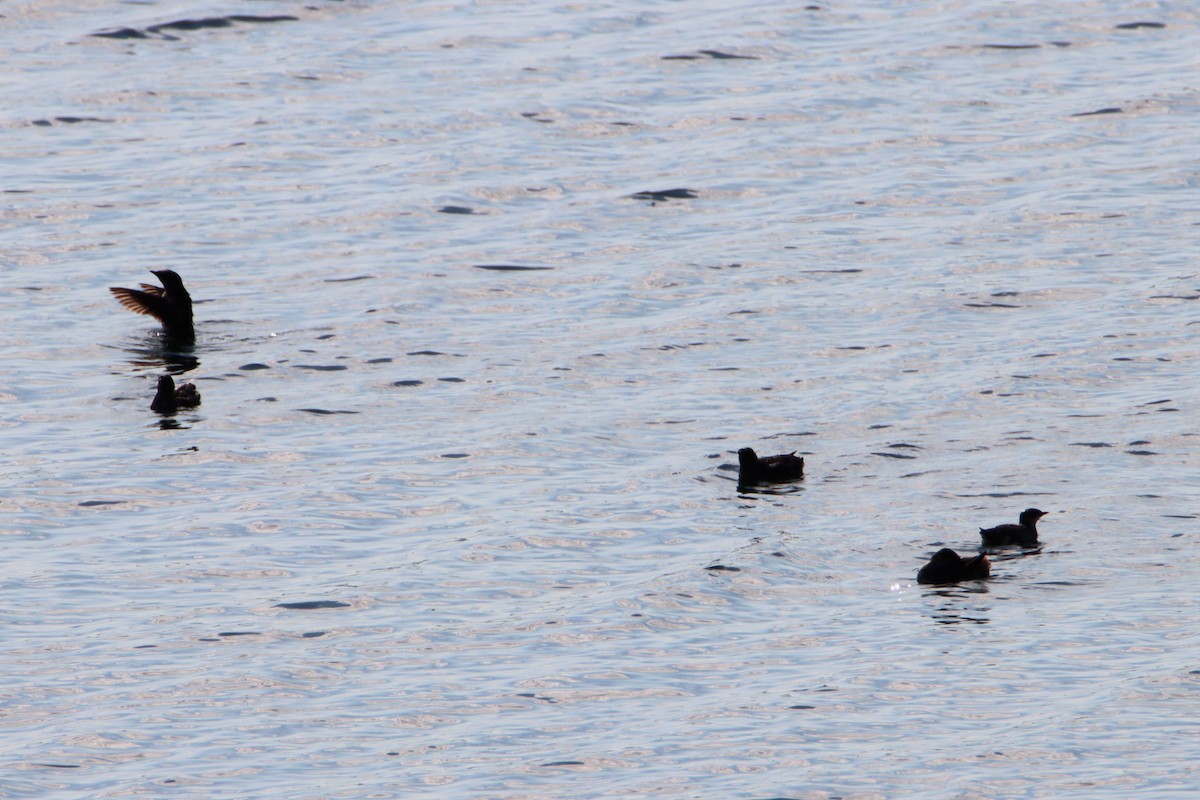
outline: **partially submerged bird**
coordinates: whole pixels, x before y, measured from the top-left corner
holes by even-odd
[[[917,580],[918,584],[947,584],[970,580],[980,580],[988,578],[990,574],[990,561],[982,554],[969,559],[964,559],[951,549],[943,548],[933,555],[930,561],[918,571]]]
[[[804,457],[797,457],[794,453],[762,457],[758,457],[753,448],[745,447],[738,450],[739,464],[739,484],[744,485],[759,483],[771,483],[795,480],[803,477]]]
[[[171,414],[176,412],[178,408],[198,406],[201,401],[200,393],[192,383],[184,383],[176,387],[173,378],[167,374],[159,378],[155,397],[150,406],[152,410],[162,414]]]
[[[1048,513],[1035,508],[1028,508],[1019,514],[1019,524],[1005,524],[986,529],[980,528],[980,533],[984,547],[991,547],[1009,545],[1020,545],[1026,547],[1032,547],[1038,545],[1038,532],[1036,526],[1037,521]]]
[[[192,344],[195,339],[193,320],[192,300],[179,275],[171,270],[150,270],[163,283],[162,287],[142,283],[140,290],[112,286],[110,290],[124,307],[136,313],[152,316],[159,320],[167,337],[177,343]]]

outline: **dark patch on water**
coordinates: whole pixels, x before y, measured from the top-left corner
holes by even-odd
[[[1116,107],[1105,107],[1097,110],[1072,114],[1071,117],[1084,117],[1100,115],[1118,114],[1123,113],[1123,109]]]
[[[984,617],[975,617],[959,614],[950,614],[948,615],[935,615],[933,619],[939,624],[947,625],[972,624],[988,624],[991,619]],[[945,597],[959,597],[971,594],[985,594],[985,590],[975,589],[965,589],[960,591],[940,590],[926,593],[935,594]]]
[[[245,23],[258,24],[288,21],[298,21],[300,18],[290,15],[273,15],[267,16],[235,14],[230,16],[195,19],[185,19],[149,26],[142,30],[123,28],[93,33],[89,36],[116,39],[147,39],[152,34],[159,34],[162,39],[173,40],[178,39],[167,31],[193,31],[205,29],[218,29],[231,27],[236,23]]]
[[[95,37],[117,39],[142,39],[149,38],[146,34],[141,31],[131,28],[121,28],[112,30],[96,32],[89,35]]]
[[[330,371],[340,371],[348,369],[345,365],[324,365],[298,364],[294,366],[299,369],[304,369],[308,370],[329,372]]]
[[[52,119],[43,119],[33,120],[30,124],[36,126],[50,126],[56,122],[64,124],[76,124],[86,122],[113,123],[116,120],[93,117],[57,116]]]
[[[392,386],[403,387],[413,387],[423,385],[423,381],[419,380],[401,380],[393,382]]]
[[[704,569],[710,571],[740,572],[741,568],[718,564],[705,567]]]
[[[1128,446],[1136,446],[1147,445],[1151,442],[1147,440],[1136,440],[1128,443]]]
[[[77,504],[82,507],[93,507],[122,504],[128,501],[98,500],[92,500],[88,501],[83,501]]]
[[[581,761],[558,761],[554,762],[549,762],[539,765],[545,767],[570,766],[583,766],[586,764]]]
[[[1039,44],[986,44],[982,46],[987,49],[1010,50],[1022,50],[1037,49],[1042,46]]]
[[[444,377],[436,379],[440,382],[455,383],[464,383],[465,379],[457,377]]]
[[[1105,448],[1112,447],[1111,443],[1101,442],[1071,442],[1070,446],[1080,446],[1094,448]]]
[[[1137,21],[1139,22],[1124,23],[1116,25],[1114,29],[1121,30],[1131,30],[1144,28],[1151,29],[1162,29],[1166,27],[1165,23],[1149,21]]]
[[[1144,450],[1126,450],[1125,453],[1138,456],[1149,456],[1158,455],[1158,453],[1154,451]]]
[[[324,631],[313,631],[309,632],[306,632],[301,635],[301,638],[321,638],[328,634]]]
[[[230,638],[244,636],[257,636],[264,635],[260,632],[254,631],[246,631],[242,632],[232,631],[230,632],[219,632],[217,637]]]
[[[772,495],[777,496],[788,495],[801,492],[803,487],[794,484],[790,485],[745,485],[739,484],[737,490],[739,498],[748,500],[757,499],[752,495]],[[726,478],[726,480],[736,480],[733,478]]]
[[[726,53],[722,51],[702,49],[697,52],[708,56],[714,59],[721,60],[759,60],[758,57]]]
[[[685,188],[676,188],[665,190],[654,190],[640,191],[628,196],[632,199],[643,200],[648,200],[658,202],[663,202],[674,199],[694,199],[699,197],[698,193],[693,190]]]
[[[298,21],[298,17],[287,15],[259,16],[254,15],[230,15],[226,17],[214,17],[198,19],[184,19],[147,27],[147,32],[158,32],[164,30],[178,30],[189,31],[210,28],[222,28],[230,26],[235,22],[254,23],[265,23],[285,21]]]
[[[479,269],[493,271],[507,271],[511,272],[520,271],[543,271],[556,269],[554,267],[548,266],[526,265],[500,264],[477,264],[472,267]]]
[[[450,459],[456,459],[469,458],[471,454],[467,453],[446,453],[448,454],[443,454],[439,457]]]
[[[898,453],[892,453],[879,451],[870,453],[873,455],[889,458],[910,460],[916,458],[916,456]]]
[[[367,360],[366,363],[369,364],[392,363],[394,359],[390,357],[380,357]]]
[[[536,694],[537,693],[519,693],[515,696],[524,697],[537,700],[551,704],[556,704],[558,701],[549,696]],[[634,616],[640,616],[639,614]]]
[[[308,610],[350,607],[350,604],[339,601],[329,600],[318,600],[314,601],[303,601],[279,603],[274,607],[296,610]]]
[[[846,268],[842,269],[819,269],[801,270],[801,274],[850,274],[863,272],[864,270],[860,268]]]
[[[973,302],[963,304],[967,307],[978,308],[1010,308],[1008,309],[1022,308],[1018,305],[994,302],[979,303]]]
[[[316,415],[353,415],[361,413],[360,411],[345,410],[331,410],[316,408],[300,408],[299,411]]]
[[[74,769],[81,768],[81,765],[73,764],[47,763],[41,763],[35,762],[32,766],[61,769]]]
[[[727,53],[722,51],[704,49],[696,52],[699,54],[687,54],[669,55],[660,57],[661,60],[674,60],[686,61],[699,60],[703,57],[707,57],[715,60],[760,60],[755,56],[750,56]]]
[[[333,283],[354,282],[364,280],[373,279],[377,276],[371,275],[359,275],[355,276],[342,278],[332,278],[324,279],[324,282]]]
[[[438,213],[464,215],[476,215],[480,213],[471,207],[450,205],[446,205],[437,209]]]

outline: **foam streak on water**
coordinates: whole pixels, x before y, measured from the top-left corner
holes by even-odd
[[[0,158],[3,336],[0,621],[0,797],[376,798],[1185,798],[1199,785],[1192,732],[1197,698],[1198,360],[1196,12],[1188,3],[776,4],[264,3],[22,4],[5,10]],[[1013,521],[1029,505],[1046,510],[1040,551],[997,553],[988,583],[918,587],[915,571],[939,547],[975,552],[978,527]],[[164,265],[181,272],[198,304],[195,350],[166,353],[151,320],[121,310],[106,287],[135,285]],[[804,454],[808,479],[775,492],[738,492],[735,451]],[[147,409],[158,375],[196,382],[204,404],[165,419]]]

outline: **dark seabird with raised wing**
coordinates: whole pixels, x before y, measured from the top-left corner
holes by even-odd
[[[110,290],[122,305],[133,312],[151,316],[159,320],[168,339],[181,344],[192,344],[195,339],[193,320],[192,300],[179,275],[171,270],[150,270],[163,283],[161,287],[140,283],[141,290],[111,286]]]

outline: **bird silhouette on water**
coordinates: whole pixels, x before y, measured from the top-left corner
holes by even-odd
[[[982,554],[966,560],[949,548],[944,548],[935,553],[929,562],[920,569],[917,575],[918,584],[949,584],[969,580],[980,580],[988,578],[990,574],[990,561]]]
[[[125,308],[133,312],[154,317],[162,323],[164,333],[168,339],[180,344],[193,344],[195,339],[193,320],[192,300],[179,275],[172,270],[150,270],[163,283],[161,287],[143,283],[140,290],[120,287],[110,287],[110,291]]]
[[[172,377],[167,374],[158,378],[157,392],[150,406],[151,410],[163,414],[173,414],[180,408],[198,406],[201,401],[200,393],[192,383],[183,383],[177,387]]]
[[[748,485],[762,483],[774,483],[792,481],[804,477],[804,457],[796,457],[796,453],[759,457],[752,448],[746,447],[738,450],[739,464],[739,485]]]
[[[991,547],[1009,545],[1018,545],[1026,547],[1032,547],[1038,545],[1038,532],[1036,527],[1037,521],[1048,513],[1035,508],[1028,508],[1019,514],[1019,524],[1004,524],[986,529],[980,528],[980,533],[984,547]]]

